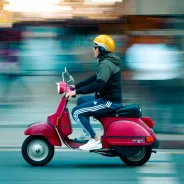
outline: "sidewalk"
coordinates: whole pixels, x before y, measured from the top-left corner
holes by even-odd
[[[25,128],[0,128],[0,149],[9,148],[21,148],[21,146],[23,142],[26,137],[24,134],[24,132]],[[160,140],[160,144],[159,149],[183,149],[184,147],[184,135],[175,135],[161,134],[157,134],[157,138]],[[71,136],[68,137],[73,138],[74,138],[80,135],[81,131],[81,129],[79,128],[74,128]],[[103,133],[101,129],[102,128],[95,128],[95,132],[96,132],[98,136],[102,135]],[[67,147],[63,144],[61,148],[65,148],[66,149]]]

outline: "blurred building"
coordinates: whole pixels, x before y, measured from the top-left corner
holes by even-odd
[[[127,15],[182,15],[184,12],[184,4],[182,0],[177,0],[177,2],[173,0],[154,0],[156,1],[148,0],[44,0],[46,1],[40,0],[0,0],[0,8],[4,10],[4,12],[1,12],[1,18],[3,13],[4,14],[8,13],[6,11],[13,12],[13,17],[16,21],[31,20],[39,20],[68,19],[72,18],[72,19],[76,18],[91,19],[99,19],[97,20],[103,19],[107,20],[117,19],[122,16]]]
[[[76,80],[83,79],[84,74],[88,74],[95,71],[97,67],[97,63],[94,59],[92,53],[94,37],[99,34],[109,34],[115,39],[116,45],[116,52],[120,57],[123,82],[123,101],[130,103],[139,103],[146,114],[151,116],[156,122],[162,122],[161,127],[157,123],[158,130],[167,131],[165,128],[170,126],[170,131],[175,127],[183,127],[184,114],[182,111],[184,104],[183,94],[184,88],[183,78],[184,34],[184,5],[183,0],[89,0],[0,0],[0,31],[1,47],[5,43],[15,42],[17,31],[19,35],[19,44],[14,44],[17,51],[16,58],[21,64],[21,71],[20,75],[24,77],[43,75],[52,76],[60,76],[65,66],[69,67],[71,72],[76,73]],[[0,63],[4,59],[0,56]],[[175,126],[172,122],[176,122]]]

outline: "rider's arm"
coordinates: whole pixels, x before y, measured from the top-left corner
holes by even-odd
[[[100,65],[97,72],[97,76],[95,81],[90,83],[87,83],[89,84],[83,87],[79,87],[81,88],[76,89],[76,94],[87,94],[95,92],[100,92],[100,91],[104,86],[106,82],[107,82],[110,77],[112,72],[112,68],[111,67],[108,63],[103,61]]]
[[[96,73],[95,75],[92,76],[83,81],[80,82],[75,85],[76,90],[77,89],[81,87],[83,87],[95,81],[97,77]]]

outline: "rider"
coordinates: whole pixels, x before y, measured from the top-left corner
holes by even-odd
[[[89,94],[95,92],[95,96],[82,96],[78,98],[77,102],[77,106],[73,108],[72,113],[73,119],[82,127],[84,132],[90,137],[89,141],[85,144],[79,147],[79,149],[86,150],[98,149],[102,148],[102,145],[96,134],[90,124],[89,117],[104,116],[120,108],[122,104],[121,78],[121,74],[119,66],[120,62],[120,58],[113,53],[115,48],[115,42],[110,36],[106,35],[98,35],[94,40],[94,46],[93,50],[94,52],[94,56],[97,60],[99,64],[96,74],[83,81],[82,81],[75,85],[76,90],[67,93],[65,98],[69,98],[78,94]]]

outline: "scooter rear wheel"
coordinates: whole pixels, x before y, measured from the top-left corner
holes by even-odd
[[[41,136],[30,136],[26,138],[22,145],[22,153],[23,157],[30,165],[37,166],[42,166],[47,164],[53,158],[54,152],[54,146],[51,145],[47,139]]]
[[[139,166],[143,165],[150,159],[151,155],[152,152],[150,147],[141,147],[139,152],[133,156],[127,157],[121,155],[120,157],[121,159],[126,165],[131,166]]]

